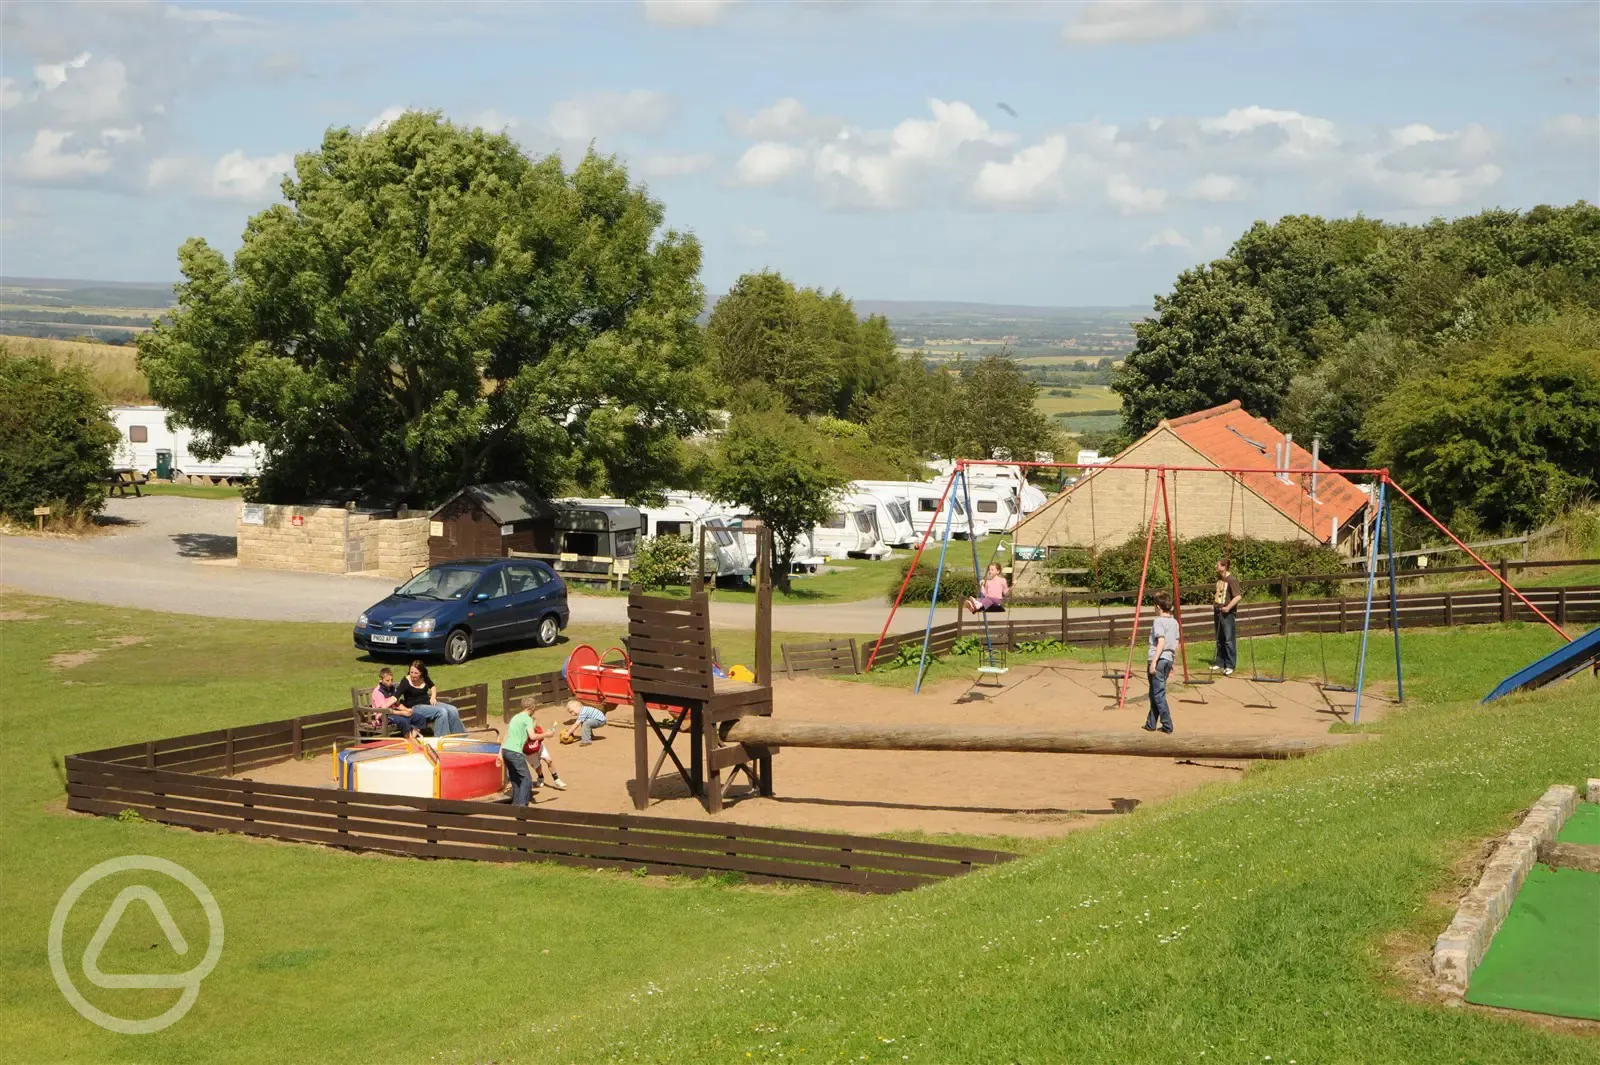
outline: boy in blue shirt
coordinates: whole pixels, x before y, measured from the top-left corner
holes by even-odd
[[[1157,612],[1150,629],[1148,660],[1150,708],[1143,729],[1147,731],[1159,731],[1169,734],[1174,731],[1166,693],[1167,679],[1172,670],[1180,636],[1178,624],[1172,613],[1171,599],[1166,592],[1156,592],[1152,598]]]

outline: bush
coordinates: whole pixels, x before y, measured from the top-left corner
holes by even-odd
[[[1178,568],[1184,603],[1210,603],[1214,584],[1216,561],[1231,549],[1233,575],[1241,581],[1346,571],[1345,558],[1334,549],[1303,541],[1278,541],[1216,535],[1177,540]],[[1145,547],[1145,535],[1140,532],[1119,546],[1101,551],[1097,567],[1090,551],[1079,548],[1053,554],[1051,563],[1064,569],[1088,569],[1089,573],[1052,572],[1051,581],[1062,586],[1087,586],[1096,592],[1132,591],[1138,588]],[[1170,589],[1171,584],[1164,526],[1156,528],[1146,589]],[[1337,583],[1330,581],[1296,585],[1294,590],[1325,595],[1337,594]]]
[[[695,546],[690,538],[676,535],[643,538],[639,543],[630,572],[630,583],[646,589],[663,589],[670,585],[687,585],[696,569]]]
[[[70,517],[81,517],[97,512],[105,502],[104,477],[112,463],[113,450],[120,437],[86,369],[75,365],[55,366],[48,358],[15,358],[0,344],[0,513],[32,525],[34,507],[52,505]]]
[[[954,568],[947,564],[939,583],[939,597],[941,603],[953,603],[978,595],[977,582],[971,569]],[[932,599],[937,567],[934,563],[923,562],[917,566],[916,571],[906,589],[901,602],[915,603],[929,603]],[[888,600],[892,602],[911,565],[909,561],[901,565],[899,579],[889,593]]]

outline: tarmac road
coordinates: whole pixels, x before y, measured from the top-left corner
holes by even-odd
[[[393,589],[393,579],[359,575],[322,575],[239,568],[236,559],[237,501],[157,496],[109,501],[103,516],[110,524],[103,534],[82,538],[17,535],[0,538],[0,586],[65,599],[203,616],[266,621],[352,622],[359,613]],[[774,631],[839,634],[879,632],[889,614],[885,602],[870,601],[838,604],[776,604],[773,611]],[[574,594],[570,598],[573,625],[626,625],[626,598]],[[713,601],[713,627],[748,630],[754,627],[754,605]],[[927,621],[927,606],[912,606],[896,614],[894,632],[920,629]],[[1018,608],[1010,613],[1017,619],[1060,617],[1057,609]],[[938,611],[940,624],[954,619],[954,606]]]

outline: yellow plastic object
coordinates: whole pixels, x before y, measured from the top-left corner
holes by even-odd
[[[754,682],[756,678],[754,673],[742,664],[736,664],[728,670],[729,679],[741,682]]]

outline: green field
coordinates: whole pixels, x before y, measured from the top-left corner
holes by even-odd
[[[1549,645],[1547,633],[1525,625],[1406,635],[1412,706],[1383,723],[1381,739],[1300,762],[1276,763],[1073,836],[1006,867],[889,898],[632,877],[551,867],[395,859],[65,814],[57,758],[70,751],[326,709],[372,672],[351,650],[346,626],[216,621],[7,595],[0,602],[10,695],[0,711],[12,742],[0,791],[7,813],[0,839],[0,891],[11,929],[0,948],[0,1058],[10,1061],[885,1062],[1595,1062],[1594,1039],[1418,1001],[1396,972],[1446,924],[1457,862],[1556,781],[1579,781],[1600,763],[1591,686],[1512,698],[1484,711],[1471,700]],[[44,958],[46,927],[61,891],[91,864],[126,853],[162,856],[189,868],[215,892],[226,921],[226,948],[188,1017],[154,1036],[115,1036],[79,1019],[56,990]],[[107,973],[187,970],[137,905],[108,941],[100,965]],[[441,686],[549,668],[564,651],[517,651],[438,671]],[[176,992],[88,990],[92,1002],[134,1016],[159,1013]],[[73,911],[65,942],[84,944],[118,885],[108,884]],[[718,633],[725,660],[749,654],[749,634]],[[89,649],[99,656],[72,667],[52,667],[51,654]],[[165,892],[181,928],[198,916]]]
[[[1079,414],[1091,411],[1116,410],[1120,408],[1121,397],[1107,386],[1084,385],[1080,386],[1042,386],[1035,401],[1035,406],[1047,416],[1052,417],[1063,414]],[[1075,393],[1069,397],[1049,394],[1054,390],[1069,391]]]

